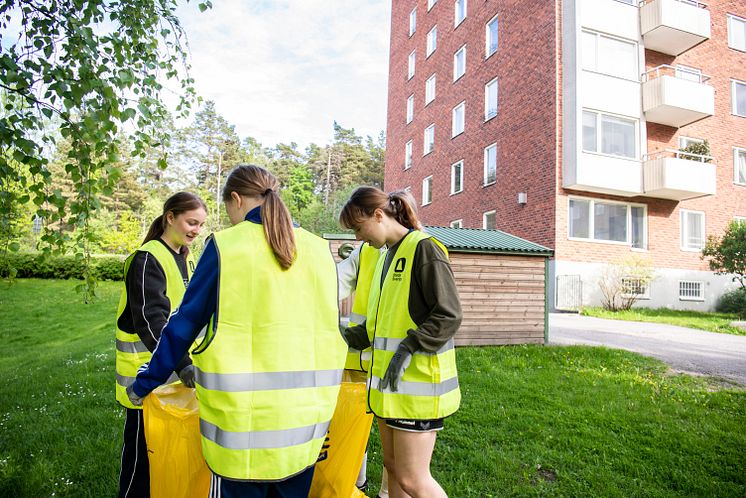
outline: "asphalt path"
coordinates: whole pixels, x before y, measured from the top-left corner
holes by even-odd
[[[580,344],[623,349],[660,359],[670,365],[674,370],[690,374],[717,377],[746,388],[746,336],[727,335],[663,324],[602,319],[571,314],[552,313],[549,319],[550,330],[549,335],[549,344],[566,345]]]

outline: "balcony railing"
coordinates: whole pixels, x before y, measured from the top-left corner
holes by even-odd
[[[699,197],[716,194],[716,167],[712,156],[702,155],[671,149],[664,149],[649,153],[644,157],[643,170],[643,188],[645,196],[679,201]]]
[[[668,65],[662,65],[648,71],[642,75],[643,107],[646,120],[678,128],[710,116],[714,114],[714,88],[707,83],[710,77],[702,74],[698,69],[686,67],[675,67]]]
[[[694,0],[642,0],[640,4],[640,12],[641,32],[643,37],[645,48],[667,54],[676,56],[692,48],[702,42],[710,38],[710,14],[707,4]]]

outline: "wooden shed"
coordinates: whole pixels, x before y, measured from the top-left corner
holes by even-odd
[[[433,235],[447,247],[460,296],[463,312],[462,324],[456,336],[456,345],[490,345],[544,343],[548,340],[547,289],[548,259],[553,255],[550,249],[497,230],[437,227],[426,227],[425,231]],[[346,234],[327,234],[334,257],[340,261],[339,248],[345,243],[354,243],[354,237]],[[341,305],[342,315],[349,313],[351,299]]]

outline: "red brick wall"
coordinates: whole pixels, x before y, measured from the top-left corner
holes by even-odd
[[[416,199],[421,203],[423,178],[433,174],[432,204],[420,207],[420,215],[425,224],[448,225],[452,220],[463,219],[464,227],[481,227],[483,212],[497,210],[497,227],[551,248],[554,244],[554,213],[556,185],[556,120],[555,7],[553,2],[497,1],[469,1],[466,19],[454,30],[454,6],[452,0],[439,0],[428,13],[426,0],[393,2],[389,88],[385,189],[392,190],[410,186]],[[484,123],[484,85],[495,77],[499,78],[498,116]],[[483,188],[483,149],[497,142],[497,183]],[[485,61],[485,25],[496,13],[499,17],[499,50]],[[451,139],[451,111],[461,101],[466,101],[465,133]],[[450,196],[450,166],[462,158],[464,162],[464,191]],[[467,44],[466,75],[453,83],[453,55],[463,44]],[[424,106],[425,81],[432,73],[437,73],[436,98],[428,106]],[[435,149],[423,158],[423,131],[435,122]],[[425,60],[426,35],[436,23],[438,27],[437,50]],[[413,49],[417,49],[416,74],[407,82],[407,58]],[[413,142],[413,167],[403,170],[405,145],[410,138]],[[406,98],[415,94],[414,121],[406,125]],[[409,13],[417,5],[417,32],[408,37]],[[527,192],[529,202],[523,206],[517,203],[518,192]]]

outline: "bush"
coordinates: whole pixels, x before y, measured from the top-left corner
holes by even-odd
[[[724,294],[718,301],[716,309],[718,312],[729,313],[737,313],[741,319],[746,319],[746,289],[742,288],[738,288]]]
[[[8,253],[6,260],[0,262],[0,277],[8,277],[8,268],[15,268],[16,272],[15,277],[20,278],[65,279],[83,279],[83,261],[72,256],[50,256],[46,257],[40,253]],[[91,260],[91,267],[94,278],[101,280],[123,280],[123,263],[125,258],[121,256],[93,256]]]

